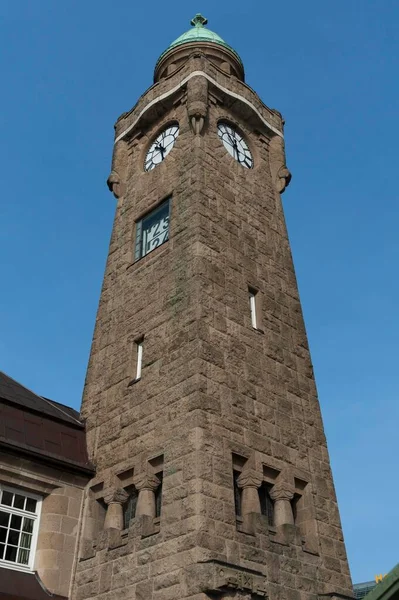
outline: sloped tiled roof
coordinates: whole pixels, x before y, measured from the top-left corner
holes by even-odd
[[[84,423],[79,418],[79,413],[71,408],[40,396],[36,394],[4,373],[0,371],[0,445],[2,449],[22,457],[26,456],[34,460],[50,462],[70,471],[89,474],[93,472],[93,466],[90,462],[87,453]]]
[[[80,426],[84,426],[79,419],[79,413],[73,409],[40,396],[36,394],[1,371],[0,372],[0,399],[8,401],[27,409],[41,414],[45,414],[56,419],[66,421]]]

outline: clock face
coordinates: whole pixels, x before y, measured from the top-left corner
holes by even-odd
[[[220,122],[218,125],[218,134],[226,149],[233,158],[244,167],[249,169],[253,167],[253,158],[246,142],[243,138],[233,126],[225,122]]]
[[[163,161],[172,149],[179,134],[179,125],[173,125],[165,128],[152,143],[146,155],[144,167],[146,171],[150,171]]]

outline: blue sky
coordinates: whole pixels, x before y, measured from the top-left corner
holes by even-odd
[[[398,404],[398,217],[397,184],[399,4],[396,0],[336,0],[332,2],[283,0],[278,3],[230,0],[173,0],[149,3],[68,0],[3,0],[0,6],[0,65],[2,76],[0,158],[2,169],[0,212],[0,264],[2,284],[0,298],[0,368],[40,394],[79,407],[116,201],[104,185],[109,173],[115,120],[151,85],[154,62],[171,41],[188,28],[190,18],[199,10],[209,18],[209,25],[240,53],[246,68],[247,83],[256,90],[267,105],[281,111],[286,119],[287,162],[294,178],[283,199],[327,435],[353,580],[357,582],[372,579],[376,573],[385,573],[398,562],[397,541],[399,536],[397,456]]]

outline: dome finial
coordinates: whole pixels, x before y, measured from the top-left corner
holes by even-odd
[[[233,71],[240,79],[244,80],[244,71],[241,59],[235,50],[228,45],[220,36],[205,26],[208,21],[202,14],[197,13],[191,21],[192,27],[181,35],[170,44],[168,48],[164,51],[158,60],[155,70],[155,80],[166,76],[166,72],[162,71],[162,75],[160,76],[159,66],[164,63],[164,59],[174,50],[181,49],[187,44],[187,49],[178,60],[180,61],[184,54],[191,55],[194,45],[198,45],[207,51],[212,52],[210,49],[216,45],[225,49],[230,56],[226,58],[231,61]],[[231,53],[235,56],[230,55]]]
[[[194,18],[190,22],[192,26],[198,27],[202,27],[208,23],[208,20],[199,13],[197,13]]]

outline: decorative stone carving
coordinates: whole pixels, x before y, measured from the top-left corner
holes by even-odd
[[[154,518],[156,515],[156,507],[155,492],[160,484],[160,480],[153,474],[149,473],[141,473],[132,480],[139,493],[137,502],[136,513],[136,517],[144,515]]]
[[[150,490],[154,492],[160,484],[160,481],[156,475],[149,473],[142,473],[133,478],[133,484],[139,492],[145,490]]]
[[[207,563],[197,564],[187,568],[185,577],[187,588],[187,592],[193,595],[203,592],[212,594],[216,594],[226,599],[232,597],[236,599],[246,597],[267,598],[266,580],[262,573],[250,572],[230,564],[221,562],[211,561]]]
[[[284,164],[278,171],[277,175],[275,179],[275,185],[278,192],[278,193],[282,193],[286,190],[285,189],[289,184],[291,180],[292,176],[290,172]]]
[[[198,76],[191,79],[187,82],[187,108],[189,120],[192,128],[195,135],[199,135],[203,128],[208,110],[208,80]]]
[[[274,502],[274,518],[276,527],[287,524],[294,524],[294,518],[291,504],[292,498],[293,500],[295,490],[293,485],[285,481],[278,481],[270,491],[270,496]]]
[[[237,483],[239,488],[245,488],[252,487],[257,489],[261,486],[263,479],[261,475],[253,468],[244,469],[238,478]]]
[[[293,499],[295,490],[294,486],[288,482],[284,481],[278,481],[272,488],[270,492],[271,497],[275,502],[281,500],[286,500],[290,501]]]
[[[113,193],[116,198],[122,197],[126,191],[126,183],[125,185],[127,166],[127,143],[121,139],[115,144],[113,153],[112,164],[112,169],[107,181],[108,188]]]
[[[258,489],[261,485],[263,480],[262,476],[253,468],[244,469],[237,480],[238,487],[242,489],[241,504],[242,517],[251,513],[261,513],[260,499],[259,498]]]
[[[289,185],[292,176],[286,165],[285,158],[284,140],[280,136],[276,136],[271,139],[269,147],[270,163],[270,167],[273,183],[277,192],[280,194],[284,192],[285,188]]]
[[[107,184],[109,189],[114,195],[117,198],[121,197],[124,193],[125,189],[125,185],[121,182],[120,178],[117,172],[113,170],[110,174],[107,180]]]
[[[115,503],[118,504],[124,504],[127,500],[129,496],[127,492],[123,489],[122,488],[119,488],[112,490],[105,495],[104,497],[104,501],[108,506]]]
[[[129,497],[127,492],[121,488],[112,490],[104,496],[104,501],[107,505],[107,510],[104,525],[104,529],[109,529],[111,528],[121,530],[123,529],[123,505]]]

